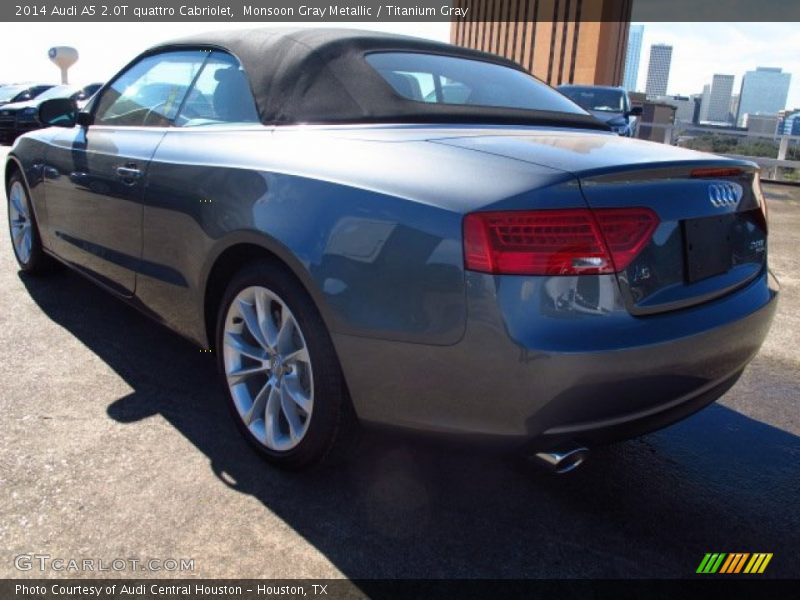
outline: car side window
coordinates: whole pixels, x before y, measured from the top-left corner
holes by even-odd
[[[187,127],[224,123],[256,123],[260,122],[247,76],[236,58],[226,53],[215,51],[210,56],[196,80],[176,120],[176,125]]]
[[[160,53],[143,58],[123,73],[103,92],[96,105],[94,123],[98,125],[125,126],[146,126],[161,127],[171,125],[193,81],[209,56],[209,52],[200,50],[186,50]]]
[[[530,110],[556,111],[577,114],[585,114],[584,110],[548,86],[523,71],[500,64],[460,57],[410,52],[374,52],[365,56],[366,62],[379,74],[398,96],[407,100],[436,104],[449,104]]]

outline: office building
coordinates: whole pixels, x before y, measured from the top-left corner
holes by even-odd
[[[625,68],[623,82],[623,87],[629,91],[636,91],[638,77],[644,27],[643,25],[632,25],[629,29],[628,40],[625,63]]]
[[[714,74],[708,96],[707,108],[704,120],[714,123],[726,123],[730,122],[730,111],[734,79],[734,75]]]
[[[695,102],[692,98],[684,96],[675,95],[673,96],[657,96],[652,99],[656,102],[673,106],[676,110],[674,116],[674,120],[675,124],[691,124],[694,118]]]
[[[774,115],[785,108],[791,80],[791,74],[782,72],[782,68],[757,67],[755,71],[747,71],[743,77],[740,92],[740,99],[737,114],[737,123],[741,126],[747,114],[754,114]]]
[[[693,113],[691,122],[695,125],[699,123],[700,119],[700,114],[702,102],[702,94],[693,94],[689,97],[693,103]]]
[[[649,97],[661,96],[666,95],[668,85],[672,53],[672,46],[664,44],[655,44],[651,46],[645,90],[646,95]]]
[[[735,125],[737,122],[738,109],[740,100],[740,94],[732,94],[729,110],[729,116],[728,120]]]
[[[568,83],[599,85],[621,85],[624,71],[631,3],[614,0],[595,0],[591,2],[560,2],[556,0],[471,0],[469,4],[471,19],[451,22],[450,40],[454,44],[497,54],[513,60],[538,77],[553,86]]]
[[[787,113],[787,114],[782,121],[781,133],[784,135],[800,135],[800,111]]]
[[[698,122],[708,122],[708,117],[710,96],[710,92],[711,88],[710,84],[706,84],[703,88],[702,94],[700,96],[700,108],[699,113]]]
[[[748,134],[763,135],[773,136],[776,134],[779,120],[777,115],[765,115],[745,114],[743,125],[747,130]]]

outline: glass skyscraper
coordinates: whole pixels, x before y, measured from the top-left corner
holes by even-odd
[[[644,26],[642,25],[633,25],[629,27],[628,43],[626,53],[625,71],[623,81],[623,87],[629,91],[636,91]]]
[[[763,114],[774,115],[785,108],[791,79],[791,74],[782,72],[782,68],[757,67],[755,71],[747,71],[742,80],[737,117],[737,125],[742,126],[746,114]]]

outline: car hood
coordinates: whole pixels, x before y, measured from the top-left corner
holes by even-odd
[[[37,107],[38,105],[33,99],[28,101],[18,102],[12,103],[8,103],[0,106],[0,110],[6,111],[10,110],[15,112],[26,108],[33,107]]]
[[[610,171],[618,171],[622,167],[636,169],[640,168],[676,166],[689,163],[715,163],[732,160],[705,153],[663,144],[621,137],[614,134],[572,131],[546,131],[534,132],[518,130],[513,132],[486,132],[460,136],[429,138],[428,141],[514,159],[580,175],[599,174]]]

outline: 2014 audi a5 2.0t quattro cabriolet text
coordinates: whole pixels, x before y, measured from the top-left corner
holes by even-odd
[[[576,104],[505,59],[457,47],[399,36],[340,30],[251,30],[194,37],[155,47],[135,59],[97,93],[81,113],[69,99],[43,103],[39,119],[52,127],[22,136],[10,152],[5,174],[12,242],[21,270],[39,273],[56,261],[66,264],[200,345],[214,349],[232,412],[244,434],[264,456],[278,465],[297,468],[317,463],[348,444],[360,422],[510,441],[562,471],[578,465],[591,445],[641,434],[670,424],[714,401],[733,385],[768,333],[778,289],[767,268],[767,213],[754,164],[617,136]]]

